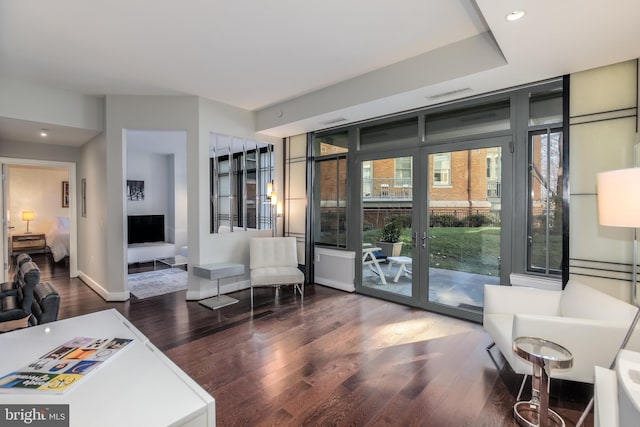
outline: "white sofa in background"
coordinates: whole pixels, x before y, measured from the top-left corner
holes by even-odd
[[[513,340],[521,335],[542,338],[556,343],[568,349],[574,357],[572,369],[552,371],[550,377],[594,384],[595,365],[609,368],[615,357],[637,310],[634,306],[581,283],[571,279],[563,291],[556,291],[523,287],[484,285],[484,305],[483,326],[509,364],[516,373],[530,375],[532,371],[531,364],[516,356],[512,349]],[[640,335],[636,330],[626,348],[636,351],[640,350]]]
[[[297,250],[295,237],[264,237],[250,239],[250,271],[251,293],[251,307],[253,307],[253,288],[257,287],[290,285],[294,286],[294,294],[297,289],[301,296],[301,302],[304,297],[304,274],[298,269]]]

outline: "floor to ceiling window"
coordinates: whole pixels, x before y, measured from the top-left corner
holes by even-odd
[[[338,132],[336,133],[316,138],[314,149],[315,162],[314,202],[317,215],[315,220],[314,239],[316,243],[331,247],[345,248],[347,244],[346,227],[347,174],[348,132]]]
[[[562,267],[564,203],[562,189],[566,179],[561,173],[568,160],[563,157],[563,81],[559,79],[530,87],[372,122],[315,134],[314,217],[316,245],[344,248],[356,252],[356,290],[362,293],[478,321],[482,314],[482,287],[485,283],[508,284],[512,273],[559,277]]]

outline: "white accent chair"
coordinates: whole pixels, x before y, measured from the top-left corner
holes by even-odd
[[[619,411],[618,388],[618,383],[615,371],[603,367],[595,366],[595,390],[594,427],[619,427]]]
[[[555,291],[513,286],[484,285],[484,305],[483,326],[513,370],[519,374],[530,375],[532,371],[531,364],[518,357],[512,350],[513,340],[521,336],[537,337],[554,342],[568,349],[574,357],[572,369],[551,371],[550,377],[594,384],[595,366],[609,367],[614,360],[637,310],[634,306],[572,279],[571,279],[563,291]],[[640,347],[640,334],[636,331],[632,336],[626,348],[637,351]]]
[[[304,296],[304,274],[298,269],[297,250],[295,237],[263,237],[250,239],[250,272],[251,294],[251,306],[253,309],[253,287],[277,287],[285,285],[290,285],[294,286],[294,295],[296,289],[300,294],[302,303]]]

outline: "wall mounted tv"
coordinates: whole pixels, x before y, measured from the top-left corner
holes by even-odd
[[[155,242],[164,242],[165,238],[164,215],[130,215],[128,218],[128,244]]]

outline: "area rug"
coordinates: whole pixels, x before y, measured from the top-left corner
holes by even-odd
[[[140,273],[128,274],[128,285],[130,293],[139,299],[142,299],[165,294],[187,289],[188,285],[188,276],[185,270],[174,268]]]

